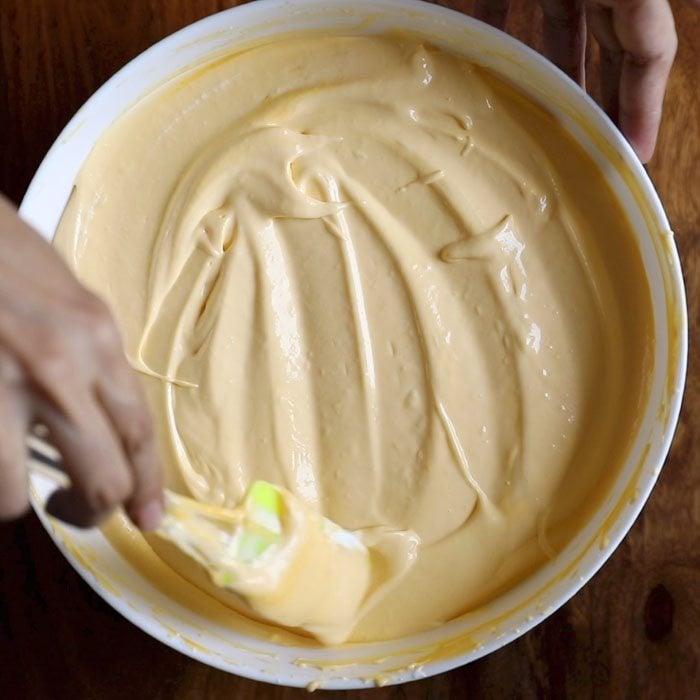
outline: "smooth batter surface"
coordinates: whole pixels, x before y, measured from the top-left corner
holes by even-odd
[[[346,529],[370,533],[414,532],[421,542],[388,593],[364,611],[351,639],[386,639],[428,629],[486,601],[554,555],[574,534],[604,493],[624,458],[647,382],[646,363],[652,338],[649,293],[629,226],[596,168],[549,115],[481,68],[411,38],[309,36],[252,48],[200,68],[158,90],[117,121],[102,137],[82,170],[55,241],[84,282],[108,298],[124,330],[129,357],[143,376],[155,414],[170,487],[208,503],[235,506],[255,478],[282,485]],[[154,550],[187,578],[238,608],[231,595],[211,589],[184,559],[153,541]],[[378,586],[387,574],[379,558],[373,572]]]

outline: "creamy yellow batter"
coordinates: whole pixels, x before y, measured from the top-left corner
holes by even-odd
[[[169,487],[205,502],[234,507],[256,478],[279,484],[345,528],[375,542],[402,532],[418,548],[385,546],[373,565],[374,586],[392,585],[362,609],[351,640],[395,638],[435,626],[489,600],[539,566],[568,542],[605,493],[626,454],[645,389],[652,336],[649,292],[629,225],[596,167],[551,116],[485,70],[410,37],[348,37],[308,35],[250,48],[191,71],[144,98],[105,133],[84,165],[55,241],[84,282],[109,300],[121,324],[132,363],[143,376],[157,422]],[[213,587],[184,557],[153,539],[152,548],[182,575],[239,610],[241,602]]]

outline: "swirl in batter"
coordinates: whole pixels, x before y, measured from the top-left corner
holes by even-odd
[[[284,486],[344,528],[369,533],[414,533],[420,546],[396,550],[407,560],[390,574],[378,564],[376,578],[392,577],[391,589],[358,619],[353,640],[391,638],[430,628],[493,597],[555,554],[576,532],[624,460],[639,404],[646,390],[645,361],[652,341],[649,294],[629,226],[596,167],[551,116],[485,70],[410,37],[323,37],[310,35],[253,47],[191,71],[142,100],[105,133],[84,165],[56,241],[82,279],[109,300],[124,329],[129,356],[144,378],[157,421],[170,486],[205,502],[235,506],[256,478]],[[166,551],[159,553],[187,577],[187,567]]]

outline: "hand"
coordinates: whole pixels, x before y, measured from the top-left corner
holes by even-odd
[[[666,85],[677,47],[677,39],[672,11],[667,0],[540,0],[543,12],[543,45],[546,56],[580,84],[585,87],[584,66],[587,28],[599,44],[601,60],[601,87],[603,107],[618,125],[642,161],[647,162],[653,155],[658,134]],[[477,0],[475,13],[477,17],[501,29],[505,26],[510,0]],[[700,0],[689,0],[699,6]]]
[[[150,416],[137,379],[126,361],[117,329],[106,305],[80,285],[50,245],[18,217],[12,205],[0,195],[0,519],[19,517],[28,507],[25,436],[35,421],[47,426],[52,442],[61,452],[72,487],[54,492],[47,503],[47,512],[80,528],[95,525],[117,506],[123,504],[132,520],[142,529],[156,528],[162,511],[162,484]]]

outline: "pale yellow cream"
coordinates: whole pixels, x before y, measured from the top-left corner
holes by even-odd
[[[521,579],[563,548],[604,494],[624,459],[645,390],[651,335],[649,293],[629,225],[596,167],[549,115],[485,70],[409,37],[348,37],[308,35],[250,48],[190,71],[142,100],[105,133],[85,163],[55,241],[83,281],[110,301],[125,333],[127,352],[143,379],[156,417],[170,487],[211,504],[235,506],[256,478],[279,484],[340,525],[370,539],[404,532],[414,546],[376,557],[373,590],[392,579],[390,588],[361,608],[351,640],[387,639],[426,630],[484,603]],[[180,554],[150,539],[154,551],[185,577],[236,609],[252,614],[231,594],[217,589]]]

